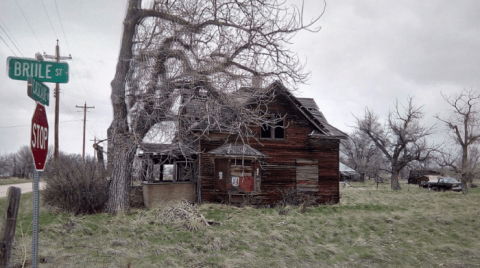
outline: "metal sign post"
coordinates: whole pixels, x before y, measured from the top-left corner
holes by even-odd
[[[39,208],[39,182],[40,178],[39,173],[35,168],[34,174],[33,187],[33,219],[32,242],[32,266],[33,268],[37,268],[38,266],[38,230]]]

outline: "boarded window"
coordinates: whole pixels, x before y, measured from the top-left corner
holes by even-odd
[[[255,183],[252,164],[252,161],[248,160],[236,159],[231,159],[231,165],[230,167],[231,171],[231,175],[227,183],[227,189],[231,191],[242,193],[249,193],[255,191]]]
[[[318,191],[318,160],[296,159],[296,177],[297,191]]]

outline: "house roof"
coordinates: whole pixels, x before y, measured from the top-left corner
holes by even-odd
[[[316,130],[312,131],[309,136],[315,138],[324,138],[343,139],[349,137],[345,133],[330,125],[313,98],[296,98],[281,82],[274,82],[262,90],[251,88],[242,88],[230,94],[230,100],[232,100],[232,105],[247,106],[256,104],[259,98],[269,94],[273,94],[277,95],[282,94],[296,107],[301,114],[315,126]],[[161,135],[160,140],[158,137],[146,139],[143,141],[139,148],[143,154],[156,154],[160,155],[177,154],[181,154],[185,155],[185,151],[194,151],[193,149],[174,141],[174,136],[177,126],[173,127],[168,127],[164,123],[156,125],[151,132],[155,132],[154,136]],[[208,121],[202,117],[206,114],[205,106],[209,99],[204,99],[190,98],[183,107],[185,115],[199,119],[190,128],[204,131],[207,127],[210,130],[220,131],[220,127],[214,123]],[[239,155],[259,157],[266,157],[266,156],[247,145],[244,149],[239,145],[234,145],[230,144],[228,148],[224,146],[217,149],[215,153],[219,154],[230,155],[229,150],[235,155]],[[227,117],[236,115],[226,106],[221,114]]]
[[[339,162],[339,171],[350,172],[356,172],[355,170],[349,167],[341,162]]]
[[[282,83],[278,82],[274,82],[266,89],[270,91],[276,90],[285,95],[292,103],[318,130],[312,132],[309,136],[312,137],[330,138],[341,139],[345,139],[349,136],[347,134],[330,125],[316,103],[313,98],[298,98],[293,95]]]
[[[209,152],[209,154],[212,154],[218,156],[229,156],[248,157],[263,158],[267,157],[266,155],[255,149],[246,144],[236,144],[228,143]]]
[[[167,144],[151,143],[141,143],[136,151],[139,156],[149,155],[158,156],[180,156],[189,157],[197,154],[196,150],[190,146],[180,142],[175,142]]]
[[[358,174],[355,170],[349,167],[341,162],[339,162],[339,170],[341,174],[348,175],[353,175]]]
[[[275,95],[283,94],[317,129],[308,136],[315,138],[322,138],[345,139],[349,136],[348,135],[329,124],[327,120],[315,102],[313,98],[296,98],[281,82],[274,82],[262,90],[259,90],[254,88],[244,87],[230,94],[232,100],[235,105],[243,105],[241,106],[255,105],[258,101],[258,99],[270,94],[277,94]],[[199,122],[196,128],[201,129],[206,126],[206,122]],[[215,125],[213,126],[209,126],[211,130],[218,130]],[[230,114],[227,108],[224,114]]]

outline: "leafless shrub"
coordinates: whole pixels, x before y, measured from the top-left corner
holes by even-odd
[[[307,207],[317,205],[316,198],[311,194],[303,192],[299,192],[295,189],[291,189],[285,190],[277,189],[277,194],[280,198],[276,205],[282,208],[279,213],[283,215],[283,214],[287,214],[289,210],[287,206],[295,206],[300,208],[300,212],[303,213],[305,212]]]
[[[77,214],[89,214],[101,212],[107,199],[109,182],[106,177],[106,172],[103,167],[98,166],[93,159],[87,158],[83,161],[79,155],[70,155],[60,154],[57,160],[48,164],[44,173],[44,177],[46,182],[46,187],[43,193],[44,203],[57,209]]]

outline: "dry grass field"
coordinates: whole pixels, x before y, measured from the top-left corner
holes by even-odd
[[[204,204],[196,208],[182,203],[166,205],[151,210],[133,210],[131,214],[113,216],[106,214],[75,216],[64,213],[56,213],[46,207],[41,208],[39,243],[40,267],[480,267],[480,188],[470,189],[470,194],[466,196],[456,192],[433,192],[402,182],[402,191],[392,192],[387,184],[381,184],[378,190],[373,183],[351,183],[351,187],[341,188],[341,204],[307,208],[303,214],[299,207],[280,207],[272,209],[257,209],[249,207],[234,207],[218,204]],[[16,267],[29,264],[31,241],[31,213],[32,193],[22,195],[22,205],[17,226],[15,245],[11,262]],[[219,224],[207,226],[200,215]],[[5,206],[5,197],[0,202],[0,210],[3,216]]]

